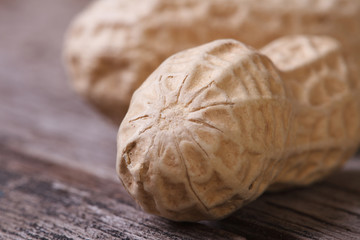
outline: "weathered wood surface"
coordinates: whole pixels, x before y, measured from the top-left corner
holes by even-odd
[[[244,239],[360,239],[360,160],[352,159],[343,170],[325,180],[310,187],[281,193],[266,194],[225,220],[213,222],[203,222],[195,224],[171,222],[142,212],[128,195],[117,179],[114,168],[116,151],[115,146],[116,129],[97,114],[69,89],[61,62],[62,39],[67,25],[73,16],[89,2],[84,0],[64,0],[60,1],[38,0],[0,0],[0,239]]]
[[[1,239],[33,238],[38,239],[44,238],[53,239],[193,239],[200,236],[204,239],[243,239],[235,234],[201,224],[175,223],[161,218],[148,215],[139,210],[123,188],[119,188],[119,184],[113,181],[95,177],[90,174],[49,163],[44,159],[33,158],[16,152],[0,148],[0,163],[2,167],[0,171],[0,183],[2,191],[0,193],[0,226]]]

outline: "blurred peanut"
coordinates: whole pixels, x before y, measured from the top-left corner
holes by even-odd
[[[354,65],[349,67],[355,72],[360,63],[360,1],[356,0],[266,0],[227,0],[225,4],[223,0],[99,0],[93,4],[75,19],[68,33],[65,48],[65,59],[74,88],[114,122],[118,125],[124,116],[133,93],[149,75],[165,59],[176,52],[221,38],[233,38],[255,47],[259,48],[279,37],[291,34],[324,34],[337,39],[343,44],[346,56],[355,58]]]

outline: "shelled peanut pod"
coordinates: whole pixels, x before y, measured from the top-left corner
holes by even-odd
[[[231,38],[236,39],[254,47],[259,48],[279,37],[292,34],[323,34],[338,39],[344,47],[346,55],[355,58],[355,63],[360,67],[360,1],[356,0],[269,0],[265,2],[261,0],[227,0],[225,4],[223,0],[98,0],[76,18],[69,30],[65,46],[65,60],[72,83],[76,91],[83,95],[97,108],[116,123],[120,123],[126,111],[133,93],[156,67],[165,59],[176,52],[221,38]],[[355,65],[350,67],[355,71]]]
[[[338,169],[355,152],[360,140],[360,102],[359,85],[348,70],[347,63],[340,50],[339,43],[331,38],[318,36],[293,36],[278,39],[261,50],[257,51],[235,40],[219,40],[175,54],[163,62],[134,93],[128,112],[120,126],[118,137],[117,171],[126,189],[145,211],[177,221],[193,221],[217,219],[225,217],[256,198],[267,190],[306,185],[318,180]]]

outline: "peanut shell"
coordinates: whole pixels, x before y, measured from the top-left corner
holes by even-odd
[[[117,171],[126,189],[145,211],[177,221],[192,221],[222,219],[259,196],[267,189],[276,190],[288,187],[307,185],[324,177],[340,167],[354,152],[359,144],[360,103],[358,86],[350,74],[337,41],[327,37],[294,36],[277,40],[264,48],[261,53],[235,40],[219,40],[177,53],[163,62],[134,93],[128,112],[120,126],[118,137]]]

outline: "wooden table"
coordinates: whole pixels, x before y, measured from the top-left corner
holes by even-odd
[[[187,223],[177,223],[143,213],[126,192],[117,178],[115,173],[116,135],[117,129],[100,116],[79,97],[70,90],[62,65],[61,52],[65,30],[73,16],[89,2],[85,0],[25,0],[0,0],[0,239],[184,239],[360,239],[360,160],[352,159],[343,170],[323,181],[307,188],[274,194],[265,194],[256,201],[243,208],[225,220],[213,222]]]

